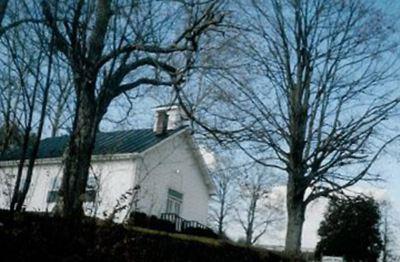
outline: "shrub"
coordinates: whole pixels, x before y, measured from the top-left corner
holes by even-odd
[[[162,231],[171,232],[176,232],[175,229],[175,224],[169,221],[157,218],[156,216],[151,216],[149,220],[149,228]]]
[[[172,232],[176,232],[174,223],[171,222],[166,220],[160,219],[154,215],[150,216],[144,213],[140,212],[133,212],[130,216],[130,218],[128,222],[128,224],[135,226],[152,229],[161,231]]]
[[[130,215],[128,223],[131,225],[137,226],[140,227],[148,227],[148,217],[145,213],[139,212],[132,212]]]
[[[332,197],[329,204],[328,209],[320,226],[318,233],[321,238],[317,245],[316,252],[317,258],[323,255],[342,256],[348,261],[377,261],[383,246],[379,230],[380,220],[380,213],[378,204],[374,199],[369,197],[358,196],[352,198],[336,197]]]
[[[219,238],[217,234],[212,231],[211,229],[207,228],[202,229],[204,228],[187,227],[182,230],[182,233],[192,235],[206,237],[212,238],[216,239]]]

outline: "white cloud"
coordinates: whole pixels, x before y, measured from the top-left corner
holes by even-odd
[[[217,163],[216,160],[215,154],[211,151],[210,151],[203,147],[200,147],[199,149],[202,156],[208,168],[211,170],[215,169]]]

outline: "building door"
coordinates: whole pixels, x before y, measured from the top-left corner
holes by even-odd
[[[166,209],[166,213],[172,213],[178,215],[182,214],[181,213],[183,198],[183,194],[177,191],[170,189],[169,188],[168,193]]]

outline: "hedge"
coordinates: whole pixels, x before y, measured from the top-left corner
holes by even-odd
[[[78,226],[62,219],[48,216],[24,215],[14,220],[5,219],[0,212],[0,249],[2,261],[59,261],[63,262],[72,261],[76,262],[83,261],[111,261],[115,262],[122,261],[146,262],[153,261],[222,261],[251,261],[255,262],[262,261],[285,261],[281,256],[265,251],[261,252],[255,249],[238,246],[221,240],[214,240],[209,242],[181,239],[167,233],[160,234],[143,232],[126,228],[120,224],[109,223],[99,225],[99,221],[92,219],[86,219]]]

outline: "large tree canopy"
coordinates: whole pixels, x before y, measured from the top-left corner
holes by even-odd
[[[220,8],[223,1],[157,1],[153,0],[133,1],[84,0],[74,1],[49,1],[42,1],[40,6],[49,34],[53,34],[55,50],[64,57],[73,76],[73,86],[76,96],[72,130],[65,157],[64,173],[60,192],[59,213],[64,216],[78,218],[82,215],[82,196],[85,192],[91,157],[99,125],[112,102],[131,91],[146,87],[164,87],[172,86],[179,90],[186,77],[197,63],[197,55],[202,52],[205,42],[222,22],[224,15]]]
[[[361,180],[377,178],[370,171],[382,150],[396,137],[382,136],[382,128],[400,102],[397,88],[389,85],[396,71],[396,51],[397,44],[392,36],[395,29],[384,12],[370,1],[292,0],[237,1],[238,23],[241,29],[233,42],[215,56],[212,61],[221,61],[220,66],[205,78],[204,82],[212,87],[207,102],[198,105],[191,94],[181,93],[180,98],[199,125],[223,142],[231,142],[243,150],[250,158],[263,165],[274,168],[287,175],[287,204],[288,218],[286,242],[287,251],[296,253],[300,251],[302,228],[306,207],[312,201],[351,186]]]

